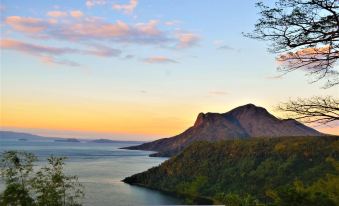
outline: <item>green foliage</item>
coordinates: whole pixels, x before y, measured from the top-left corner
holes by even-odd
[[[31,187],[31,181],[30,176],[33,171],[33,162],[36,161],[36,157],[30,153],[10,151],[6,152],[2,155],[1,164],[1,176],[3,180],[7,186],[4,192],[0,196],[0,203],[3,205],[33,205],[34,200],[31,196],[30,192],[32,188]]]
[[[218,193],[214,198],[218,201],[219,201],[223,204],[227,205],[228,206],[261,206],[264,204],[260,204],[259,201],[252,196],[248,194],[247,194],[243,196],[237,195],[239,194],[231,193],[226,194],[224,193]]]
[[[2,154],[1,165],[1,175],[6,185],[6,189],[0,196],[0,205],[46,206],[44,205],[53,206],[73,206],[80,205],[79,201],[84,195],[82,186],[78,181],[77,177],[65,175],[63,169],[65,158],[57,157],[52,157],[48,158],[48,165],[41,168],[34,173],[33,163],[38,159],[34,155],[26,152],[9,151]]]
[[[313,191],[308,188],[305,188],[302,182],[298,181],[296,181],[293,186],[286,186],[278,190],[274,198],[274,205],[281,206],[310,206],[308,205],[317,206],[336,206],[334,200],[329,197],[329,194],[324,191]]]
[[[339,137],[286,137],[282,138],[256,138],[248,140],[234,140],[215,142],[195,142],[181,153],[160,165],[145,172],[128,177],[124,181],[131,184],[135,184],[188,196],[198,196],[213,199],[224,204],[247,205],[241,201],[247,198],[249,205],[259,203],[283,205],[297,205],[299,200],[308,205],[338,205],[338,182],[339,174],[338,169]],[[302,183],[302,187],[296,187],[296,180]]]

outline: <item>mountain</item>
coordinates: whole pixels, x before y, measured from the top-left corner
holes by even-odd
[[[195,141],[201,140],[214,141],[234,139],[246,139],[254,137],[272,137],[295,136],[318,136],[323,134],[311,128],[306,126],[295,120],[290,119],[286,120],[282,120],[275,117],[265,109],[252,104],[248,104],[237,108],[225,113],[200,113],[197,118],[193,126],[182,133],[173,137],[161,139],[151,142],[136,146],[128,147],[123,149],[158,151],[158,153],[152,156],[171,156],[181,151],[190,144]]]
[[[245,205],[265,205],[263,204],[241,204],[241,200],[257,200],[265,204],[278,201],[277,205],[315,205],[320,206],[339,205],[339,136],[322,136],[320,137],[307,137],[253,138],[246,140],[227,140],[216,142],[198,141],[193,143],[176,156],[169,159],[159,166],[151,168],[147,171],[125,178],[124,182],[130,184],[172,193],[196,200],[205,199],[204,204]]]

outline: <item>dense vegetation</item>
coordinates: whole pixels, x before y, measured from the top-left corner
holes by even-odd
[[[84,195],[82,186],[78,181],[77,176],[68,176],[64,174],[63,167],[65,158],[59,157],[48,157],[48,165],[44,166],[39,169],[34,170],[34,164],[37,159],[33,154],[24,152],[9,151],[2,154],[1,163],[1,174],[2,180],[6,185],[4,192],[0,194],[0,205],[23,206],[72,206],[81,205],[79,202]]]
[[[160,165],[142,173],[126,178],[124,182],[183,195],[193,199],[197,197],[210,199],[214,203],[222,203],[228,205],[287,205],[291,206],[296,205],[324,205],[328,206],[339,205],[339,164],[338,160],[339,146],[339,137],[330,137],[257,138],[248,140],[232,140],[217,142],[197,142],[186,148],[183,152]]]

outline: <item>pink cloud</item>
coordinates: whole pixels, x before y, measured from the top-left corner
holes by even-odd
[[[78,10],[74,10],[70,12],[70,15],[75,18],[79,18],[83,16],[84,14],[80,11]]]
[[[168,34],[158,29],[158,20],[151,20],[145,23],[138,23],[134,25],[130,25],[124,22],[119,20],[114,23],[106,22],[99,18],[91,17],[78,18],[68,19],[68,21],[45,20],[33,18],[26,18],[14,16],[11,16],[6,19],[5,23],[14,29],[14,30],[22,32],[26,34],[31,34],[32,32],[39,33],[40,36],[47,38],[67,40],[73,41],[78,40],[96,40],[94,41],[111,40],[126,43],[151,44],[163,44],[170,41],[170,38],[166,35]]]
[[[67,16],[67,12],[59,11],[49,11],[47,14],[48,16],[56,18],[62,17],[66,17]]]
[[[157,27],[157,26],[159,22],[158,20],[151,20],[147,23],[140,23],[136,25],[136,28],[139,32],[150,35],[157,35],[161,34],[161,32]]]
[[[40,19],[36,18],[28,17],[12,16],[5,18],[4,22],[10,26],[14,29],[25,33],[37,33],[42,31],[46,29],[47,28],[49,23]]]
[[[86,0],[86,6],[90,8],[97,5],[104,5],[108,2],[105,0]]]
[[[151,57],[144,59],[144,62],[152,64],[157,63],[178,63],[178,62],[174,60],[164,56],[155,56]]]
[[[193,33],[187,32],[189,33],[179,33],[178,32],[177,37],[179,41],[179,42],[177,46],[179,48],[186,48],[191,47],[197,44],[200,38],[199,37],[199,36]]]
[[[127,4],[113,4],[112,8],[116,10],[121,10],[125,13],[127,14],[131,14],[137,6],[138,4],[138,0],[129,0],[131,1]]]
[[[98,45],[92,47],[94,48],[84,50],[68,48],[67,47],[61,48],[57,47],[45,46],[28,43],[11,39],[0,39],[0,48],[2,49],[13,50],[37,57],[45,63],[63,64],[70,66],[79,66],[79,64],[71,61],[65,60],[61,60],[55,57],[62,55],[69,54],[91,55],[103,57],[110,57],[117,56],[121,54],[120,50]]]
[[[19,32],[32,38],[67,41],[72,43],[75,42],[85,45],[102,43],[113,42],[126,45],[126,44],[143,45],[152,45],[157,47],[168,48],[183,49],[191,47],[197,44],[200,39],[198,35],[191,32],[180,32],[173,30],[163,30],[159,28],[160,20],[151,20],[147,22],[132,24],[127,24],[126,22],[119,20],[115,22],[110,22],[98,17],[86,16],[80,11],[74,10],[69,13],[68,17],[61,20],[56,18],[46,19],[33,18],[29,17],[11,16],[5,18],[4,25],[11,30]],[[108,55],[111,51],[102,50],[98,51],[96,50],[91,53],[93,54],[101,54],[97,56],[103,56]]]
[[[54,58],[56,57],[48,56],[43,56],[39,58],[41,59],[41,61],[47,64],[56,64],[69,66],[76,67],[81,66],[80,64],[72,61],[66,60],[61,60]]]
[[[15,50],[19,51],[33,55],[61,55],[67,53],[74,53],[76,50],[68,48],[59,48],[53,47],[43,46],[27,43],[20,41],[9,39],[1,39],[0,42],[0,48],[4,49]]]

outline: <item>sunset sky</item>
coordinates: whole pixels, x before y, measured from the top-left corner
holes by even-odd
[[[275,115],[283,116],[275,112],[274,107],[280,102],[299,97],[310,97],[316,95],[330,95],[338,97],[339,93],[338,87],[321,89],[323,82],[311,84],[303,72],[294,72],[281,77],[276,70],[277,64],[274,55],[267,52],[268,43],[254,40],[243,37],[242,32],[251,32],[258,17],[258,10],[254,7],[255,1],[221,0],[204,1],[191,0],[49,0],[24,1],[20,0],[2,0],[0,5],[1,15],[1,129],[34,133],[43,135],[85,138],[103,137],[115,139],[138,140],[148,140],[175,135],[192,125],[199,112],[224,112],[243,104],[252,103],[266,108]],[[315,127],[322,131],[339,134],[339,125],[330,127]]]

